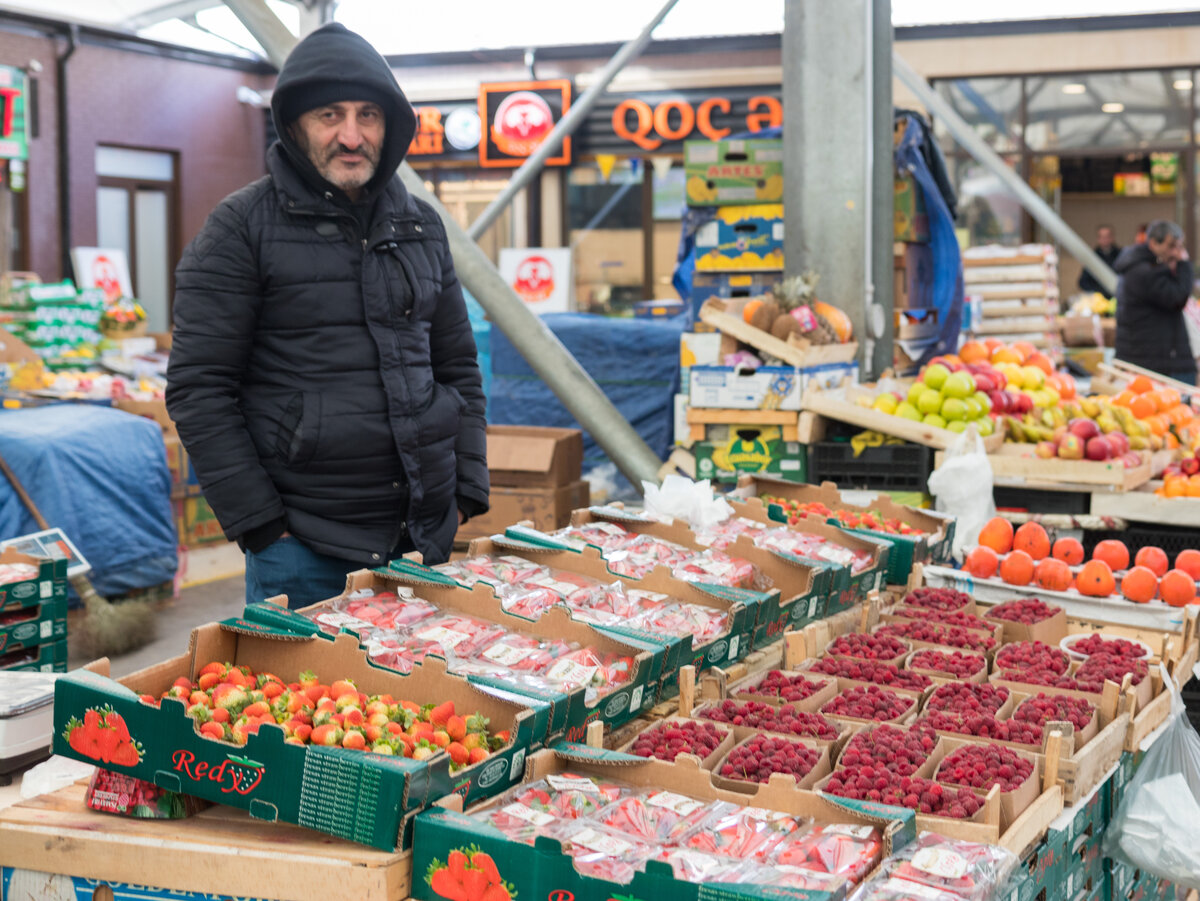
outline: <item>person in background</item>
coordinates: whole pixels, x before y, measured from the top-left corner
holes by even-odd
[[[360,36],[334,22],[315,30],[296,46],[280,71],[270,104],[279,139],[268,149],[267,175],[224,199],[185,251],[176,271],[175,324],[165,400],[204,492],[227,537],[238,541],[246,555],[246,601],[286,593],[293,608],[341,594],[348,570],[378,566],[414,548],[431,564],[447,560],[459,523],[488,509],[485,402],[471,328],[442,223],[430,207],[410,195],[396,174],[416,131],[416,117],[386,61]]]
[[[1185,248],[1182,229],[1174,222],[1157,220],[1147,226],[1145,242],[1127,247],[1116,260],[1114,268],[1119,277],[1117,296],[1117,325],[1115,355],[1119,359],[1192,385],[1196,384],[1196,364],[1190,348],[1183,312],[1193,290],[1193,268]]]
[[[1113,227],[1106,224],[1097,227],[1097,243],[1094,249],[1095,253],[1106,263],[1111,267],[1121,252],[1121,248],[1115,243]],[[1099,293],[1107,296],[1107,293],[1098,281],[1089,270],[1084,269],[1081,274],[1078,283],[1080,291],[1088,293]]]
[[[1136,244],[1145,242],[1148,223],[1144,223],[1139,225],[1135,233],[1134,242]]]

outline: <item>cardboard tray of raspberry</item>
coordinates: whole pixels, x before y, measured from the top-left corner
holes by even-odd
[[[907,647],[904,651],[893,657],[883,658],[867,658],[857,657],[851,654],[839,653],[833,650],[834,644],[846,635],[837,635],[825,644],[818,656],[823,657],[838,657],[857,660],[871,659],[873,662],[889,664],[900,667],[913,648],[913,643],[904,638],[893,637]],[[847,633],[851,635],[860,633]]]
[[[794,787],[798,789],[809,789],[830,774],[832,769],[830,744],[823,745],[815,740],[802,737],[792,736],[789,740],[806,746],[819,753],[818,759],[811,770],[797,781],[788,774],[773,773],[766,784],[783,788]],[[735,748],[745,744],[766,733],[758,733],[741,740],[725,751],[721,758],[708,768],[713,772],[712,783],[718,788],[746,793],[754,791],[760,783],[722,776],[721,769]]]
[[[1041,795],[1046,761],[1044,756],[1035,753],[1006,748],[1014,754],[1030,762],[1033,766],[1032,772],[1018,787],[1009,791],[1000,790],[999,797],[1002,832],[1007,831],[1020,816]],[[929,760],[936,780],[946,784],[959,784],[938,771],[943,761],[959,748],[976,746],[987,747],[984,743],[941,737]],[[976,794],[986,795],[987,789],[976,789]]]
[[[894,613],[895,608],[891,608],[888,612],[881,613],[879,625],[909,623],[926,623],[934,627],[949,628],[959,628],[985,636],[993,637],[998,645],[1005,640],[1002,627],[980,628],[973,626],[957,626],[930,619],[926,619]],[[940,649],[946,646],[928,643],[906,637],[901,639],[910,642],[915,648],[919,646],[927,646]],[[972,653],[984,653],[981,651],[968,651]],[[966,651],[969,649],[955,648],[954,649]]]
[[[792,671],[780,670],[785,677],[802,677],[813,683],[820,683],[822,687],[806,698],[794,701],[788,701],[776,694],[760,692],[759,687],[767,678],[770,671],[750,676],[727,687],[725,696],[740,700],[752,700],[779,706],[787,704],[803,711],[815,712],[825,703],[837,695],[839,690],[838,680],[833,676],[822,674],[813,674],[806,671]]]
[[[708,754],[701,759],[695,753],[687,752],[690,756],[698,758],[703,769],[712,770],[714,765],[720,760],[724,758],[728,753],[738,742],[734,735],[734,727],[727,724],[704,720],[700,721],[678,716],[673,716],[654,721],[615,750],[637,757],[632,750],[639,739],[647,733],[660,728],[665,729],[669,728],[672,723],[687,723],[700,722],[710,724],[725,733],[718,745]]]
[[[843,746],[856,729],[856,725],[849,720],[842,720],[838,718],[825,717],[831,727],[837,731],[837,737],[832,739],[820,738],[809,735],[798,735],[786,732],[775,732],[752,726],[736,725],[715,721],[716,725],[732,729],[735,744],[748,738],[759,734],[770,734],[793,738],[801,738],[815,746],[832,747],[835,752]],[[679,716],[697,719],[704,719],[701,715],[705,709],[716,706],[720,702],[707,702],[690,711],[686,711],[681,704]]]
[[[1040,641],[1055,647],[1067,633],[1067,618],[1066,611],[1059,607],[1056,613],[1045,619],[1030,624],[994,618],[993,621],[1001,624],[1004,643],[1021,641]],[[985,608],[980,615],[990,619],[990,608]]]
[[[947,645],[915,639],[908,636],[892,636],[899,638],[910,646],[913,650],[927,649],[940,650],[958,650],[970,653],[985,654],[989,652],[979,648],[968,648],[951,645]],[[988,638],[994,639],[995,645],[990,651],[994,651],[1001,643],[1002,628],[998,626],[990,632],[973,629],[962,630],[981,639]],[[932,626],[940,626],[945,629],[961,627],[953,627],[942,624],[928,623]],[[887,623],[881,623],[873,628],[875,632],[882,626]]]
[[[816,658],[811,658],[800,664],[802,670],[806,672],[813,672],[813,678],[823,678],[836,679],[838,683],[838,692],[844,691],[850,688],[876,684],[883,688],[901,693],[919,697],[924,694],[927,689],[920,689],[901,687],[892,684],[856,679],[851,677],[835,676],[821,672],[815,672],[814,668],[821,662]],[[855,658],[829,658],[827,659],[855,660]],[[897,668],[903,670],[903,666]]]
[[[841,722],[855,726],[871,725],[882,722],[892,725],[903,725],[915,721],[924,694],[879,686],[867,685],[856,687],[880,688],[897,696],[902,700],[908,699],[911,703],[908,708],[902,713],[888,720],[873,720],[856,717],[844,714],[819,712],[832,722]],[[839,697],[855,687],[850,680],[846,680],[844,687],[839,686]]]
[[[1116,699],[1122,692],[1122,686],[1108,680],[1101,692],[1088,692],[1050,686],[1045,686],[1004,677],[1005,673],[995,672],[988,678],[992,684],[1005,686],[1015,691],[1034,694],[1038,691],[1045,691],[1077,697],[1087,700],[1099,707],[1103,704],[1106,692],[1111,695],[1110,706],[1116,703]],[[1123,691],[1133,692],[1133,702],[1131,708],[1136,723],[1138,717],[1156,698],[1161,696],[1163,683],[1160,673],[1154,668],[1147,675],[1137,686],[1130,684]],[[1072,661],[1066,676],[1071,677],[1075,676],[1082,664],[1078,661]],[[1169,700],[1165,708],[1169,710]]]
[[[938,650],[946,653],[962,649],[950,649],[937,648],[933,649],[916,649],[905,658],[903,667],[908,670],[926,675],[933,679],[935,685],[950,682],[958,682],[981,683],[988,680],[988,664],[986,656],[967,651],[960,651],[963,653],[983,657],[983,665],[973,674],[963,677],[944,672],[912,666],[913,659],[924,650]]]
[[[757,650],[779,640],[785,632],[827,615],[834,570],[778,554],[758,547],[746,537],[740,536],[726,551],[730,556],[748,560],[771,583],[765,603],[760,605],[749,650]],[[700,551],[705,549],[696,542],[696,535],[682,522],[664,523],[624,511],[615,505],[573,511],[571,519],[571,526],[581,526],[593,523],[616,522],[632,532],[653,536]]]

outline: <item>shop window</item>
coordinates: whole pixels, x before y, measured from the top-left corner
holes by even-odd
[[[567,218],[573,258],[577,305],[580,311],[622,315],[631,312],[633,303],[646,299],[646,259],[644,213],[646,209],[643,161],[637,158],[616,159],[602,170],[598,163],[580,163],[569,170],[567,185]]]
[[[97,246],[123,250],[128,260],[134,293],[146,310],[148,329],[153,332],[170,330],[174,266],[178,258],[176,217],[178,189],[176,159],[173,153],[121,147],[97,146],[95,156],[97,183]]]
[[[1188,141],[1192,99],[1191,73],[1187,70],[1161,70],[1031,77],[1026,79],[1027,122],[1025,132],[1025,143],[1033,150],[1095,149],[1100,148],[1152,148],[1156,146],[1184,144]]]
[[[940,80],[934,85],[937,91],[977,133],[999,154],[1019,150],[1021,146],[1021,80],[1017,78],[975,78],[969,79]],[[944,152],[951,153],[957,149],[954,140],[942,124],[934,119],[935,133]]]
[[[958,193],[958,213],[957,226],[960,232],[960,239],[966,247],[990,244],[1015,245],[1022,243],[1022,208],[1011,193],[991,171],[965,156],[947,158],[948,171]],[[1004,161],[1014,169],[1019,169],[1019,157],[1007,156]]]

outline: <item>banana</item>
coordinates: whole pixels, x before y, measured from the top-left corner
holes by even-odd
[[[1093,419],[1100,413],[1100,408],[1098,402],[1092,398],[1088,397],[1083,397],[1080,402],[1081,408],[1086,416]]]
[[[1133,450],[1145,450],[1149,448],[1149,441],[1143,436],[1139,435],[1129,436],[1130,448]]]

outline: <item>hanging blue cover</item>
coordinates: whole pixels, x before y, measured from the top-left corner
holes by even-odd
[[[147,419],[106,407],[62,404],[0,413],[0,452],[51,527],[60,527],[94,568],[88,577],[101,596],[112,596],[173,580],[177,566],[177,536],[170,503],[171,485],[160,426]],[[0,475],[0,541],[41,530],[7,479]]]

